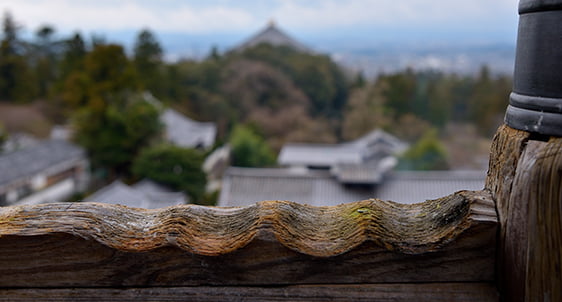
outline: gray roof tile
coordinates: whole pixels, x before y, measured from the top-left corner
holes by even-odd
[[[479,190],[483,188],[486,174],[484,171],[447,171],[393,172],[381,184],[374,186],[358,186],[341,184],[327,171],[316,171],[304,169],[263,169],[241,168],[229,168],[223,179],[223,186],[218,204],[222,206],[240,206],[247,205],[264,200],[287,200],[314,205],[333,205],[372,198],[376,198],[405,203],[413,203],[445,196],[459,190]]]
[[[364,199],[362,194],[352,191],[347,190],[342,186],[332,177],[328,171],[316,171],[285,169],[269,169],[231,168],[227,170],[223,179],[223,185],[218,206],[236,206],[247,205],[264,200],[287,200],[316,205],[332,205]]]
[[[36,174],[44,171],[57,165],[72,161],[85,159],[85,151],[80,147],[68,142],[61,140],[47,140],[38,144],[22,149],[0,155],[0,185],[5,185],[17,180],[24,178],[31,177]]]
[[[361,164],[370,161],[378,160],[387,156],[402,152],[406,149],[407,145],[391,135],[381,130],[377,129],[358,139],[350,142],[339,144],[319,144],[291,143],[284,145],[279,155],[278,162],[280,165],[293,166],[297,165],[308,166],[318,166],[331,167],[338,164]]]
[[[211,122],[199,122],[192,120],[180,113],[172,109],[166,109],[161,116],[162,121],[165,125],[167,139],[174,144],[183,147],[191,148],[198,147],[209,148],[213,146],[217,132],[216,125]]]
[[[412,203],[424,201],[428,199],[434,199],[439,198],[460,190],[483,190],[486,176],[486,171],[397,171],[390,174],[386,180],[381,185],[377,187],[374,194],[376,198],[387,200],[393,200],[405,203]]]
[[[148,180],[144,180],[132,186],[128,186],[118,179],[109,185],[99,190],[85,199],[88,202],[97,202],[114,204],[118,204],[130,207],[150,209],[154,209],[176,205],[184,204],[186,200],[185,194],[178,192],[171,192],[166,188]]]

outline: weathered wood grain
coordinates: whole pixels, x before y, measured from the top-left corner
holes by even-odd
[[[489,165],[485,188],[491,191],[496,204],[500,226],[498,245],[498,250],[500,257],[497,268],[498,272],[498,281],[499,287],[503,289],[503,294],[507,296],[509,291],[514,294],[510,297],[524,297],[524,283],[515,280],[514,271],[520,271],[521,269],[514,258],[508,261],[509,257],[516,257],[513,255],[524,251],[515,247],[509,235],[506,234],[508,229],[527,223],[519,218],[514,221],[513,210],[509,207],[515,207],[512,202],[509,202],[519,160],[531,133],[514,129],[506,125],[502,125],[497,131],[494,137],[491,149]],[[517,276],[522,277],[518,273]],[[505,301],[512,301],[508,299]]]
[[[498,295],[492,283],[430,283],[428,284],[381,284],[359,285],[314,285],[278,287],[188,287],[112,289],[104,288],[90,289],[84,288],[62,289],[0,289],[0,301],[97,301],[101,302],[118,301],[188,301],[197,302],[220,301],[360,301],[409,301],[428,302],[439,301],[448,302],[463,301],[470,302],[474,301],[487,302],[498,301]]]
[[[492,199],[487,191],[461,191],[447,197],[415,205],[408,205],[372,200],[331,207],[313,207],[287,202],[265,202],[244,208],[210,208],[195,206],[180,206],[157,211],[143,210],[97,204],[58,204],[4,209],[0,214],[0,287],[123,287],[221,285],[262,285],[433,282],[492,282],[494,278],[495,245],[497,221]]]
[[[494,197],[498,211],[498,217],[501,225],[505,225],[510,204],[507,200],[511,194],[513,182],[515,175],[517,164],[529,138],[530,133],[524,131],[513,129],[506,125],[502,125],[495,134],[490,153],[489,165],[485,188],[491,191]],[[506,231],[502,228],[501,232]]]
[[[533,135],[504,126],[498,130],[493,147],[486,187],[493,192],[497,205],[499,219],[501,224],[498,243],[498,275],[502,298],[506,301],[562,301],[562,161],[562,138],[550,137],[540,137],[537,141]]]
[[[300,253],[320,257],[329,257],[344,253],[367,241],[371,241],[384,248],[408,254],[414,254],[437,250],[468,228],[475,217],[469,215],[471,204],[478,201],[486,203],[490,200],[489,193],[462,191],[442,198],[412,205],[374,199],[330,207],[317,207],[284,201],[264,201],[248,207],[232,208],[219,208],[191,205],[171,207],[159,210],[134,209],[116,205],[87,203],[64,203],[2,208],[0,212],[0,235],[30,236],[57,233],[67,233],[86,239],[92,239],[114,249],[128,251],[145,251],[166,246],[174,246],[195,254],[212,256],[230,253],[246,245],[258,236],[272,236],[283,245]]]
[[[502,250],[503,276],[505,283],[506,290],[505,297],[511,301],[524,301],[525,297],[525,285],[527,264],[528,244],[528,230],[529,226],[528,211],[530,194],[529,187],[529,178],[533,170],[529,168],[534,164],[536,155],[540,151],[541,143],[534,141],[529,141],[518,162],[513,184],[513,188],[505,203],[507,207],[505,215],[506,219],[503,229]]]
[[[515,254],[513,258],[516,269],[527,268],[523,271],[513,272],[513,277],[518,281],[523,281],[525,290],[525,301],[562,301],[562,142],[562,138],[551,137],[548,142],[536,141],[529,141],[519,163],[510,202],[517,206],[512,210],[513,220],[521,224],[506,232],[512,237],[506,236],[506,241],[514,242],[513,250],[520,248],[520,252]],[[507,253],[514,251],[508,250],[504,256],[508,257],[513,255]],[[524,263],[527,267],[521,267]]]

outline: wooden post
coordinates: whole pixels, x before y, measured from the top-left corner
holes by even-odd
[[[498,274],[500,290],[504,301],[562,301],[562,173],[562,138],[551,136],[538,136],[503,125],[496,135],[492,149],[492,154],[486,187],[490,190],[495,198],[500,222]]]
[[[519,27],[514,77],[514,85],[505,119],[507,125],[499,129],[494,140],[486,188],[490,190],[496,201],[500,224],[498,274],[500,290],[505,301],[562,301],[562,111],[562,0],[521,0],[519,4]]]

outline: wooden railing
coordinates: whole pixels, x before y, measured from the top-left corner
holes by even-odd
[[[264,300],[286,297],[290,300],[321,297],[342,301],[381,298],[395,298],[433,301],[437,297],[448,301],[463,300],[493,301],[498,298],[494,285],[497,221],[491,194],[486,191],[462,191],[447,197],[415,205],[371,200],[330,207],[314,207],[283,201],[268,201],[242,208],[216,208],[191,205],[155,210],[135,209],[112,205],[90,203],[58,204],[5,208],[0,212],[0,290],[0,296],[10,300],[53,297],[57,300],[127,298],[139,295],[152,297],[156,300],[191,296],[202,301],[229,300],[240,297]]]
[[[243,208],[219,208],[188,205],[155,210],[147,210],[95,203],[66,203],[0,208],[0,300],[9,301],[45,299],[73,301],[78,299],[99,301],[141,299],[145,301],[174,300],[208,301],[221,300],[248,300],[265,301],[285,298],[289,300],[380,301],[495,301],[501,298],[506,301],[561,301],[562,230],[561,206],[562,196],[562,138],[535,135],[503,126],[496,135],[492,149],[486,188],[481,191],[461,191],[440,199],[409,205],[373,199],[331,207],[315,207],[284,201],[265,201]]]
[[[188,205],[156,210],[145,210],[99,204],[80,203],[0,208],[0,301],[52,300],[57,301],[112,301],[116,300],[167,301],[304,301],[562,301],[562,120],[562,109],[560,65],[562,0],[521,0],[520,9],[526,15],[520,25],[517,62],[514,90],[506,120],[509,126],[501,126],[494,139],[485,189],[476,192],[462,191],[442,198],[413,205],[406,205],[380,200],[369,200],[332,207],[313,207],[285,201],[267,201],[243,208],[217,208]],[[550,40],[559,43],[558,47],[551,47]]]

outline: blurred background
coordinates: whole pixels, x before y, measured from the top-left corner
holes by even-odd
[[[242,205],[265,199],[285,199],[314,204],[331,204],[375,197],[409,203],[437,197],[457,189],[479,189],[483,186],[492,134],[502,122],[511,87],[517,26],[517,1],[369,0],[341,1],[212,1],[130,1],[4,0],[0,5],[2,20],[0,43],[0,205],[29,204],[57,201],[103,201],[148,208],[184,203]]]

